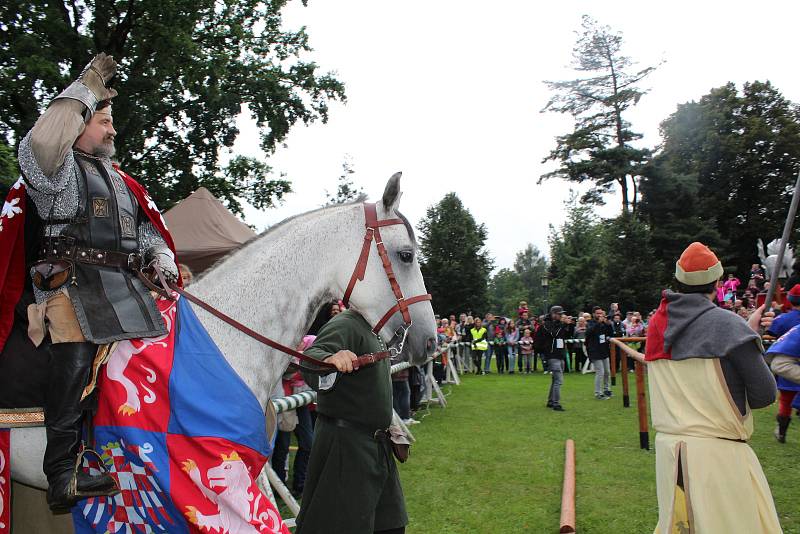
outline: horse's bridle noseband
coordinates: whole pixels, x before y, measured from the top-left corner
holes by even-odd
[[[377,335],[391,317],[400,311],[404,322],[402,338],[404,341],[412,322],[408,308],[415,303],[432,300],[431,294],[426,294],[405,298],[394,273],[390,259],[380,233],[380,227],[407,224],[400,218],[377,220],[376,203],[364,203],[365,221],[366,232],[360,255],[350,279],[343,298],[343,302],[346,307],[357,282],[364,280],[372,243],[374,239],[385,272],[397,303],[385,313],[372,329]]]

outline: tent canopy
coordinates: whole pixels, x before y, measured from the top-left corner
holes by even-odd
[[[215,197],[205,187],[201,187],[165,213],[164,218],[176,245],[178,261],[187,265],[195,275],[207,269],[220,258],[256,235],[253,230],[237,218]]]

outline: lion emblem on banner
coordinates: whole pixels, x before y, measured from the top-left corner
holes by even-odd
[[[126,375],[126,371],[131,364],[134,357],[149,348],[155,346],[160,346],[167,350],[168,346],[166,339],[170,336],[177,309],[177,299],[160,312],[167,328],[167,334],[161,337],[119,341],[110,356],[106,366],[106,377],[124,387],[126,399],[117,409],[118,413],[129,416],[141,411],[142,403],[151,404],[156,401],[156,395],[151,386],[157,381],[156,372],[142,364],[141,368],[145,371],[146,377],[144,381],[137,384]],[[144,397],[140,390],[144,391]]]
[[[218,513],[209,515],[201,513],[195,506],[187,506],[185,514],[189,521],[205,532],[218,532],[226,534],[260,534],[264,532],[280,532],[283,523],[275,511],[267,507],[259,514],[260,502],[263,496],[259,491],[257,498],[250,489],[252,481],[246,465],[235,451],[229,455],[221,454],[222,463],[207,470],[208,488],[203,482],[200,471],[195,461],[190,459],[183,462],[183,469],[204,496],[217,507]],[[222,488],[221,493],[217,493],[213,488]]]

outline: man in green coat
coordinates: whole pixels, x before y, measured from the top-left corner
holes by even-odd
[[[305,351],[305,355],[334,364],[340,372],[320,376],[305,374],[307,383],[318,390],[316,428],[295,534],[402,534],[408,521],[403,494],[395,461],[385,432],[392,422],[392,388],[389,359],[385,359],[366,367],[354,370],[354,362],[358,355],[386,351],[386,345],[363,318],[352,310],[347,310],[333,318],[321,328],[313,345]]]

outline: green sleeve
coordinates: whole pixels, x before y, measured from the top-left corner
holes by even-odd
[[[323,360],[341,350],[353,350],[352,328],[348,328],[345,320],[331,320],[321,328],[313,344],[303,353],[317,360]]]

